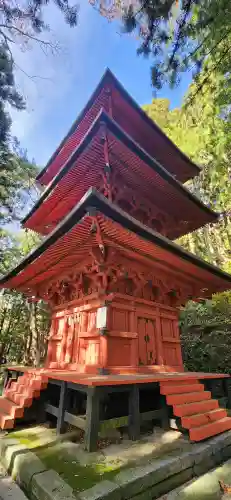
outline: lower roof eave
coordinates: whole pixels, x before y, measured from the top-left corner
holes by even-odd
[[[13,288],[22,289],[24,276],[28,276],[33,275],[33,270],[36,262],[36,269],[40,264],[42,273],[43,261],[49,253],[52,267],[52,250],[58,252],[62,260],[63,244],[62,238],[71,236],[71,231],[77,228],[92,207],[96,211],[112,221],[128,232],[129,234],[137,237],[146,244],[152,244],[157,248],[163,250],[163,255],[174,255],[180,270],[182,266],[189,266],[196,271],[201,273],[201,281],[206,283],[206,275],[209,281],[214,279],[214,292],[227,290],[231,288],[231,276],[212,265],[191,254],[179,246],[158,233],[150,229],[129,215],[117,206],[109,201],[94,188],[90,188],[80,201],[66,217],[42,243],[19,263],[16,267],[0,280],[0,288]],[[17,280],[17,287],[15,285]],[[22,286],[19,285],[20,281]]]

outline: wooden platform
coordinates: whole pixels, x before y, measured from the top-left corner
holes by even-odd
[[[143,384],[171,380],[178,381],[176,380],[210,379],[229,378],[229,374],[227,374],[196,372],[175,372],[173,373],[161,371],[157,372],[155,368],[151,374],[151,366],[149,369],[149,373],[138,373],[134,374],[130,373],[124,374],[95,375],[75,373],[74,371],[39,368],[34,368],[23,366],[6,365],[8,370],[23,373],[40,374],[52,379],[74,383],[93,387],[98,386],[125,385],[123,384]]]
[[[6,375],[3,395],[0,399],[0,428],[5,429],[12,429],[16,424],[18,419],[24,418],[26,412],[36,404],[38,409],[45,415],[49,414],[57,419],[57,433],[65,432],[66,423],[81,429],[85,432],[85,448],[90,451],[97,449],[98,435],[99,431],[111,428],[120,428],[127,427],[131,439],[139,439],[141,427],[148,421],[159,422],[162,427],[167,429],[174,420],[176,427],[188,433],[191,441],[200,441],[225,431],[231,429],[231,418],[228,417],[226,409],[220,406],[218,400],[214,397],[212,387],[207,387],[209,381],[216,383],[220,379],[229,408],[231,405],[231,394],[230,377],[226,374],[196,373],[190,372],[175,373],[157,372],[150,373],[97,375],[81,374],[68,370],[40,369],[18,366],[7,366],[5,370]],[[105,403],[110,411],[105,413]]]

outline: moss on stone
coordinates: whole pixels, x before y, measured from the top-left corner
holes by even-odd
[[[27,445],[28,449],[32,449],[43,445],[48,444],[55,440],[57,437],[55,431],[50,429],[44,429],[41,425],[41,429],[38,425],[37,427],[31,427],[31,428],[14,431],[9,433],[9,438],[17,439],[21,444]]]
[[[87,466],[80,465],[78,461],[74,459],[74,457],[65,452],[65,450],[56,446],[48,446],[34,451],[47,468],[55,470],[73,489],[76,492],[82,491],[91,487],[100,481],[108,478],[109,480],[117,474],[119,470],[117,466],[111,466],[101,463],[86,465]]]

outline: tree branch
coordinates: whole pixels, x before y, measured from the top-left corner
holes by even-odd
[[[168,71],[172,64],[179,46],[181,35],[182,30],[184,27],[186,23],[187,18],[190,12],[192,1],[193,0],[188,0],[183,17],[182,21],[179,24],[178,32],[177,35],[173,50],[172,54],[169,60],[167,71]]]
[[[10,33],[13,30],[17,32],[22,36],[30,39],[37,42],[42,45],[48,47],[53,47],[52,43],[48,41],[43,40],[27,32],[22,30],[19,28],[15,26],[10,26],[6,24],[0,24],[0,28],[4,28],[9,30]],[[5,35],[2,31],[0,32],[4,35],[3,36],[7,37],[7,35]],[[8,39],[10,40],[13,44],[13,40]]]

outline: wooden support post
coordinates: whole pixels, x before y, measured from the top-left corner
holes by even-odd
[[[224,385],[224,394],[227,399],[227,408],[230,409],[231,409],[231,378],[229,377],[226,378],[225,377],[223,381]]]
[[[57,425],[56,430],[57,434],[60,434],[64,432],[64,414],[66,409],[67,397],[67,382],[63,381],[62,380],[61,385],[60,394],[59,405],[57,421]]]
[[[161,395],[160,396],[161,406],[163,413],[161,419],[161,425],[163,429],[168,430],[170,427],[169,410],[168,405],[167,405],[165,396]]]
[[[38,407],[37,405],[36,417],[36,421],[38,424],[42,424],[46,422],[47,418],[47,416],[45,407],[47,395],[45,390],[43,391],[41,391],[40,396],[38,400],[36,400]]]
[[[88,387],[87,394],[87,398],[86,421],[86,426],[84,446],[87,451],[92,452],[97,450],[97,444],[99,428],[99,403],[100,399],[99,388],[95,387]]]
[[[129,435],[130,439],[135,440],[139,439],[140,435],[140,420],[139,399],[139,388],[135,383],[134,386],[133,384],[129,393]]]
[[[8,369],[4,369],[3,374],[3,389],[6,389],[10,376],[10,373]]]

